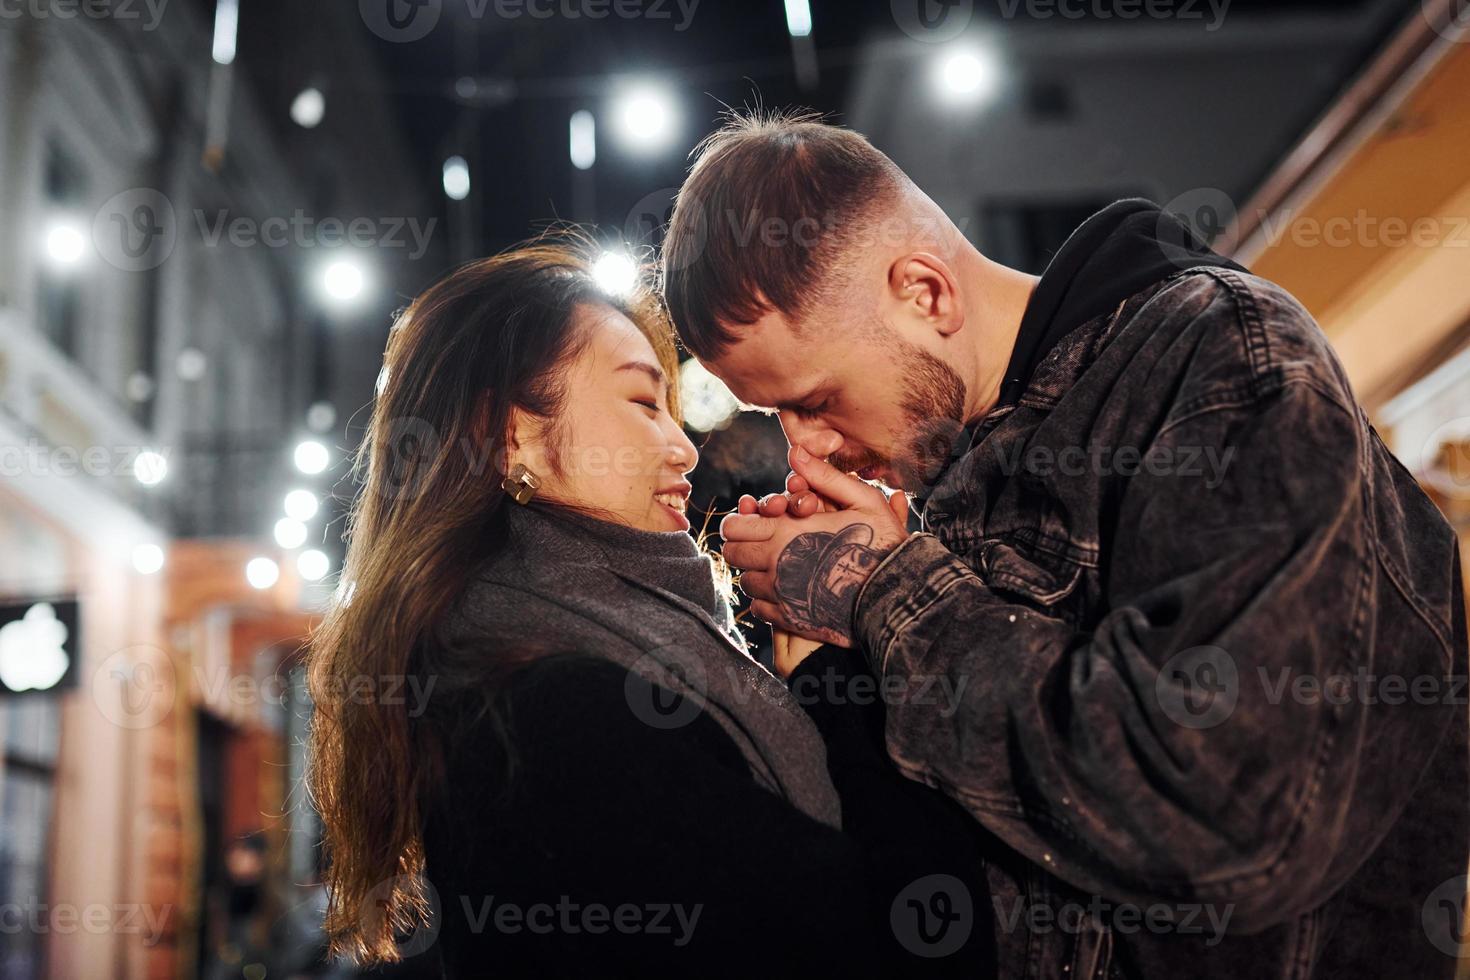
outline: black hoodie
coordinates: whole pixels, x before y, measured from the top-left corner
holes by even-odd
[[[1135,198],[1118,201],[1097,213],[1075,230],[1050,261],[1026,308],[996,407],[1013,404],[1020,396],[1036,367],[1064,335],[1095,317],[1110,312],[1130,296],[1180,271],[1204,265],[1249,271],[1219,255],[1198,240],[1182,220],[1148,200]]]

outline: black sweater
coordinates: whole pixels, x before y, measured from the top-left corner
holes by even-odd
[[[950,799],[897,775],[881,750],[881,705],[849,696],[866,667],[854,653],[826,646],[802,663],[791,683],[827,745],[829,769],[844,811],[842,832],[821,824],[756,784],[743,757],[719,724],[702,714],[680,728],[649,726],[630,710],[629,686],[648,683],[614,663],[588,656],[552,656],[525,668],[502,690],[490,714],[465,713],[448,747],[448,791],[432,808],[424,827],[428,867],[441,911],[438,943],[447,976],[746,976],[818,971],[831,976],[991,975],[992,916],[982,860],[983,832]]]

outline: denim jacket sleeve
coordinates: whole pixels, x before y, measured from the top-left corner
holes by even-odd
[[[1166,475],[1136,474],[1116,502],[1118,534],[1102,554],[1100,614],[1087,629],[1012,599],[929,533],[914,534],[885,560],[861,591],[856,614],[857,633],[879,676],[903,678],[906,691],[941,689],[947,697],[891,703],[885,732],[891,757],[906,774],[955,796],[987,828],[1039,866],[1079,888],[1131,902],[1229,902],[1234,930],[1254,933],[1316,906],[1340,886],[1396,817],[1416,780],[1354,769],[1367,706],[1356,698],[1302,697],[1299,677],[1327,678],[1353,669],[1373,617],[1370,507],[1364,477],[1369,430],[1360,415],[1310,373],[1284,373],[1271,383],[1171,406],[1155,442],[1233,451],[1225,482],[1211,491]],[[1426,715],[1406,708],[1366,737],[1415,739]],[[1371,808],[1352,805],[1367,783],[1377,794]],[[1435,644],[1434,668],[1449,657]]]

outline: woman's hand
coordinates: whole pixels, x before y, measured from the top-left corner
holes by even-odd
[[[744,515],[759,514],[764,517],[777,517],[787,514],[794,517],[806,517],[815,514],[840,509],[811,490],[807,479],[792,471],[786,478],[786,490],[781,493],[772,493],[758,499],[748,494],[742,496],[737,503],[737,513]]]
[[[775,672],[783,679],[788,679],[794,670],[813,652],[823,644],[819,641],[810,640],[774,627],[772,631]]]

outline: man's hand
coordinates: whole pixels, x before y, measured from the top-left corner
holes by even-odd
[[[807,639],[777,628],[772,630],[773,650],[773,665],[775,672],[784,680],[789,680],[792,673],[801,663],[821,646],[821,642]]]
[[[785,512],[773,517],[750,512],[747,505],[721,523],[725,560],[740,571],[740,588],[753,598],[752,611],[777,627],[813,640],[852,647],[852,622],[857,593],[884,557],[907,537],[907,500],[900,492],[886,499],[880,490],[815,458],[796,446],[788,455],[795,474],[804,481],[809,492],[822,499],[824,510],[799,518]]]

